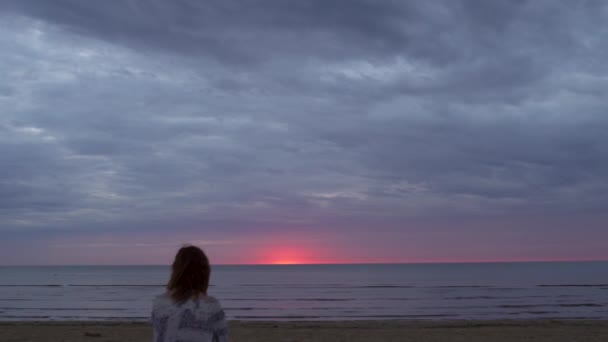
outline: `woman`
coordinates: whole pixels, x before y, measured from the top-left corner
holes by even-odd
[[[211,270],[209,260],[202,250],[194,246],[187,246],[181,248],[176,255],[172,267],[172,274],[167,287],[167,292],[157,297],[154,301],[152,313],[152,319],[155,342],[173,342],[177,341],[200,342],[228,342],[228,331],[224,312],[218,300],[207,295]]]

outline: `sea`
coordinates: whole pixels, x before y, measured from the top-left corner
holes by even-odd
[[[475,263],[411,264],[325,265],[214,265],[209,293],[220,300],[230,320],[371,320],[402,319],[425,320],[483,319],[608,319],[608,262],[552,262],[548,263]],[[0,321],[106,320],[111,321],[149,321],[152,299],[162,293],[170,274],[170,266],[29,266],[25,267],[0,267]]]

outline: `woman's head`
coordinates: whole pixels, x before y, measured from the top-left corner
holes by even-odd
[[[174,261],[172,265],[172,274],[168,284],[167,288],[172,298],[178,302],[182,302],[191,298],[195,298],[202,294],[206,296],[209,283],[211,269],[209,261],[206,255],[200,248],[193,246],[184,246],[177,253]]]

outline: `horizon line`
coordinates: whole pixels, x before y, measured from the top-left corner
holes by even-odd
[[[309,263],[213,263],[212,266],[304,266],[341,265],[421,265],[444,264],[496,264],[519,263],[573,263],[596,262],[608,262],[608,259],[591,259],[585,260],[559,259],[557,260],[493,260],[471,261],[429,261],[407,262],[355,262],[351,263],[335,262]],[[171,266],[171,264],[24,264],[4,265],[0,264],[0,267],[54,267],[103,266],[129,267],[136,266]]]

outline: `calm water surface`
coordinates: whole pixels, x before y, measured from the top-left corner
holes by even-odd
[[[608,262],[583,262],[579,263],[507,263],[461,264],[351,265],[227,266],[214,266],[210,293],[222,302],[230,319],[246,320],[342,320],[373,319],[516,319],[540,318],[608,319]],[[152,299],[162,292],[171,270],[166,266],[64,266],[58,267],[0,267],[0,320],[148,320]]]

